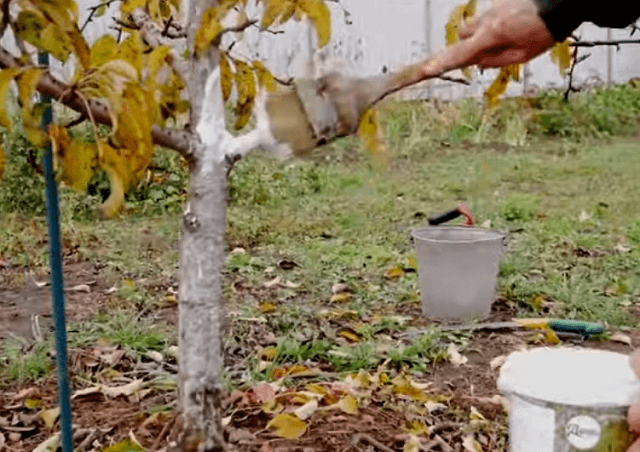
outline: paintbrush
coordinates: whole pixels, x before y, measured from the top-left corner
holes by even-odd
[[[464,40],[421,62],[409,65],[397,73],[391,73],[364,78],[350,77],[337,72],[330,72],[318,78],[301,78],[294,81],[291,85],[269,94],[266,100],[266,109],[270,122],[270,128],[274,138],[281,144],[288,146],[295,155],[301,155],[335,139],[356,133],[361,115],[369,108],[387,96],[404,88],[432,78],[444,78],[446,72],[468,66],[473,61],[473,50]]]

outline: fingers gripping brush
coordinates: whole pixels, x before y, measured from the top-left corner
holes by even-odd
[[[474,50],[470,43],[463,41],[420,63],[410,65],[398,73],[392,73],[363,78],[349,77],[334,71],[315,79],[298,79],[290,86],[268,95],[265,105],[272,135],[280,144],[287,145],[294,154],[300,155],[337,138],[353,134],[357,131],[360,118],[366,110],[387,96],[408,86],[433,78],[442,77],[446,72],[467,66],[473,62]]]

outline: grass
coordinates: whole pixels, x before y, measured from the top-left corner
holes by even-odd
[[[390,280],[382,275],[389,266],[409,266],[414,254],[410,229],[426,224],[426,216],[465,202],[481,224],[507,231],[509,249],[499,268],[499,295],[516,303],[522,316],[541,316],[539,300],[552,302],[554,316],[604,322],[611,326],[638,326],[629,309],[640,295],[640,206],[636,201],[640,188],[640,143],[634,138],[640,117],[640,91],[627,85],[574,96],[570,104],[561,103],[557,94],[543,93],[533,99],[506,100],[490,120],[483,120],[479,106],[472,101],[437,105],[421,102],[386,105],[382,119],[393,162],[384,171],[375,167],[354,138],[343,139],[303,160],[281,163],[257,152],[238,163],[231,176],[228,218],[227,250],[241,249],[229,255],[225,275],[225,296],[233,319],[267,319],[257,334],[247,320],[234,320],[234,333],[227,340],[244,346],[251,335],[272,332],[278,340],[273,364],[261,368],[259,350],[248,350],[246,364],[255,379],[265,379],[272,368],[291,363],[323,362],[340,372],[374,367],[386,359],[395,366],[424,371],[447,355],[443,343],[455,337],[436,333],[418,338],[402,349],[391,347],[384,336],[407,327],[402,313],[415,312],[419,304],[419,284],[415,272]],[[116,286],[125,311],[77,326],[70,339],[78,346],[87,346],[104,336],[136,353],[163,348],[174,341],[137,318],[139,311],[156,307],[165,295],[149,288],[172,277],[177,270],[180,202],[185,194],[186,172],[180,161],[167,152],[158,152],[150,179],[128,195],[130,214],[122,220],[98,222],[91,212],[106,194],[98,176],[93,182],[93,195],[85,196],[62,190],[62,229],[66,243],[75,244],[83,258],[99,263]],[[24,190],[24,197],[8,193],[30,176],[16,143],[8,153],[6,180],[0,186],[0,254],[21,265],[46,266],[46,226],[35,194],[42,187]],[[353,289],[353,296],[342,303],[330,303],[332,285],[346,281]],[[122,284],[133,276],[150,280],[150,285],[132,288]],[[358,336],[354,342],[339,334],[347,328]],[[264,314],[259,307],[268,301],[276,311]],[[296,262],[292,269],[285,270],[278,265],[283,260]],[[282,285],[264,287],[278,275]]]

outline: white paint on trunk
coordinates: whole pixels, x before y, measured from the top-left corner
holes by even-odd
[[[264,89],[260,89],[255,101],[254,109],[252,113],[256,125],[254,129],[242,135],[234,137],[226,130],[224,115],[224,104],[220,87],[220,69],[218,65],[208,77],[205,87],[205,94],[202,104],[200,117],[196,130],[202,142],[205,146],[205,151],[201,161],[203,166],[203,175],[212,172],[214,165],[222,163],[226,157],[242,156],[257,148],[262,148],[280,158],[285,158],[293,154],[289,145],[277,141],[271,130],[271,124],[266,108],[266,103],[268,92]]]

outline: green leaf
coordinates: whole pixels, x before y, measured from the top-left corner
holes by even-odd
[[[108,447],[100,452],[145,452],[145,449],[129,438],[125,440]]]
[[[102,4],[96,9],[93,15],[93,17],[98,18],[104,15],[107,11],[107,4]]]

